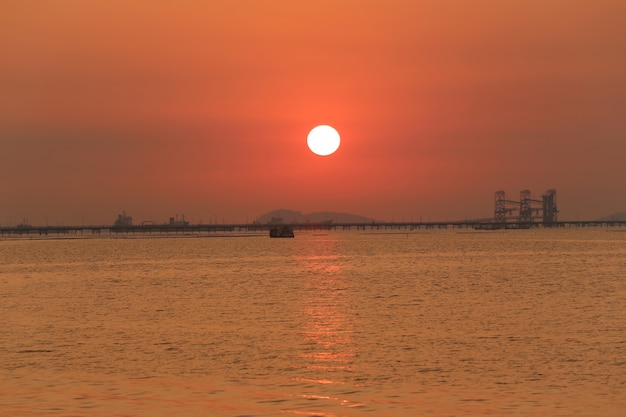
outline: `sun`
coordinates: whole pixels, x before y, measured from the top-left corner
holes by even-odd
[[[312,129],[308,134],[307,141],[308,146],[313,153],[322,156],[327,156],[335,152],[339,148],[340,142],[340,136],[336,129],[328,125],[319,125]]]

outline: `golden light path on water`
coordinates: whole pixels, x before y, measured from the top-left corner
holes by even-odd
[[[228,238],[223,237],[52,239],[34,240],[0,239],[0,316],[0,393],[0,410],[10,416],[277,416],[484,416],[621,416],[626,408],[626,309],[626,283],[622,274],[626,267],[626,233],[607,230],[532,230],[483,233],[448,231],[417,231],[393,234],[356,232],[299,233],[295,239],[270,239],[265,236]]]

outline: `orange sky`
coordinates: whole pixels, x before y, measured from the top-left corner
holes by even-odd
[[[17,224],[25,217],[33,224],[110,224],[123,209],[139,220],[165,221],[171,216],[184,213],[191,222],[245,222],[278,207],[304,211],[344,211],[384,220],[449,220],[492,216],[494,191],[502,189],[514,200],[522,189],[530,189],[537,198],[548,188],[557,188],[561,219],[590,219],[626,210],[626,3],[620,0],[560,1],[477,0],[469,2],[440,0],[324,1],[263,0],[255,1],[24,1],[5,3],[0,18],[0,225]],[[343,137],[339,151],[330,157],[317,157],[306,148],[307,131],[321,123],[334,125]]]

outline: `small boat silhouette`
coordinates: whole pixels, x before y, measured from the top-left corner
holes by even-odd
[[[292,228],[288,226],[282,226],[278,227],[272,227],[270,230],[270,237],[273,238],[293,238],[294,236],[293,228]]]

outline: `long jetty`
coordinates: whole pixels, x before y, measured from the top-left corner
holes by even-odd
[[[252,224],[189,224],[183,225],[159,224],[126,225],[122,226],[104,225],[58,226],[34,226],[30,225],[8,226],[0,226],[0,237],[38,236],[59,235],[111,235],[115,236],[128,235],[196,234],[230,234],[234,233],[259,234],[269,231],[275,224]],[[293,223],[288,225],[297,231],[317,231],[321,230],[346,231],[354,230],[369,231],[410,231],[426,229],[465,229],[488,230],[511,229],[545,228],[626,227],[626,221],[593,220],[585,221],[576,220],[551,222],[547,224],[536,222],[531,224],[503,223],[481,220],[464,220],[462,221],[416,222],[382,222],[360,223]]]

